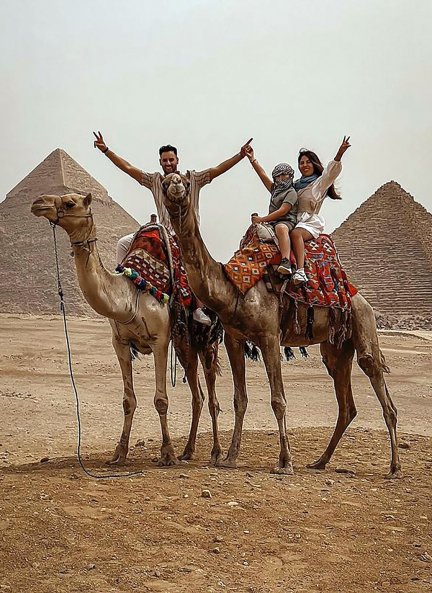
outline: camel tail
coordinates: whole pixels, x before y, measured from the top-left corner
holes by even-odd
[[[218,376],[222,376],[222,370],[220,360],[220,358],[219,353],[216,358],[215,365],[216,363],[216,373]]]
[[[388,365],[386,363],[385,357],[383,353],[380,348],[379,352],[380,358],[380,364],[381,368],[384,373],[390,373],[390,369]]]

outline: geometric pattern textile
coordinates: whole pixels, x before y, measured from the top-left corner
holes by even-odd
[[[309,282],[296,286],[290,280],[284,285],[284,293],[296,301],[311,306],[320,306],[340,309],[348,312],[351,308],[351,297],[357,293],[357,289],[349,283],[342,267],[334,243],[328,235],[321,234],[318,238],[305,242],[305,271]],[[259,239],[251,225],[242,241],[239,249],[224,267],[226,274],[231,281],[243,295],[260,280],[265,278],[269,272],[273,275],[272,266],[276,266],[281,262],[281,257],[278,247],[273,243],[264,242]],[[271,284],[266,281],[267,288],[272,291]],[[291,254],[292,263],[296,264],[292,253]]]
[[[130,268],[160,291],[169,295],[174,295],[174,299],[179,301],[183,307],[190,308],[193,297],[181,259],[181,254],[177,239],[168,233],[169,247],[169,254],[164,238],[160,231],[159,225],[151,225],[147,224],[140,228],[134,236],[129,250],[121,264],[124,268]],[[173,264],[172,274],[174,286],[172,281],[170,267],[170,256]]]
[[[309,282],[297,286],[290,282],[286,286],[285,293],[294,300],[310,306],[321,306],[339,309],[345,311],[351,311],[351,297],[357,293],[357,289],[350,284],[340,262],[333,240],[327,235],[322,234],[317,238],[305,242],[305,272]]]

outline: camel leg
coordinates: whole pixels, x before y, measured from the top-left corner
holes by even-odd
[[[280,355],[280,345],[278,336],[267,336],[259,344],[261,349],[270,385],[271,393],[271,402],[272,408],[277,420],[279,430],[280,442],[280,451],[278,465],[273,468],[272,473],[289,475],[293,474],[292,460],[288,438],[286,432],[286,399],[284,391],[281,368]]]
[[[390,396],[384,378],[383,371],[387,369],[383,355],[380,350],[374,314],[371,306],[359,294],[353,300],[353,340],[357,355],[357,361],[359,366],[368,377],[382,407],[384,417],[389,434],[391,445],[391,460],[388,478],[398,478],[402,476],[397,440],[397,410]]]
[[[247,396],[245,376],[245,367],[244,342],[234,339],[226,331],[224,341],[229,359],[233,377],[234,389],[234,401],[235,421],[232,439],[226,458],[218,463],[219,466],[236,468],[236,461],[239,453],[241,441],[243,422],[248,400]]]
[[[211,453],[211,464],[216,465],[221,457],[222,451],[219,440],[218,427],[218,416],[220,412],[220,407],[215,388],[218,363],[218,344],[211,344],[205,351],[200,354],[200,359],[204,372],[208,395],[208,405],[212,423],[213,441],[213,445]]]
[[[157,341],[151,345],[154,358],[156,387],[154,401],[155,407],[159,415],[161,427],[162,437],[161,456],[158,465],[163,466],[168,466],[176,464],[177,460],[175,455],[168,428],[167,416],[168,408],[168,400],[166,388],[166,377],[168,353],[168,342],[163,342]]]
[[[113,464],[122,465],[125,461],[128,452],[130,435],[133,417],[137,404],[133,386],[132,363],[132,359],[129,344],[125,344],[118,341],[113,334],[112,343],[118,359],[122,374],[124,390],[123,400],[124,420],[122,434],[111,459],[107,464]]]
[[[195,451],[197,432],[201,413],[203,405],[204,395],[200,386],[198,376],[198,355],[189,346],[184,353],[179,352],[179,359],[185,371],[187,380],[192,396],[192,417],[191,426],[187,443],[183,452],[179,457],[180,460],[188,460],[192,458]]]
[[[352,363],[354,352],[354,346],[352,341],[346,341],[340,350],[336,346],[326,342],[320,344],[320,348],[323,361],[329,374],[333,378],[335,392],[338,404],[338,416],[334,432],[326,449],[319,459],[315,462],[306,466],[313,469],[321,470],[325,469],[326,465],[330,460],[335,449],[346,429],[355,417],[357,413],[352,394],[351,381]]]
[[[363,372],[368,376],[374,391],[382,407],[384,419],[388,430],[391,444],[391,459],[390,470],[386,478],[398,478],[402,476],[397,441],[397,434],[396,430],[397,424],[397,410],[390,396],[383,374],[381,358],[381,354],[378,346],[372,349],[373,354],[358,353],[358,363]]]

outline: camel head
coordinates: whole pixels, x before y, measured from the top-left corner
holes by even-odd
[[[162,183],[163,192],[166,199],[165,203],[169,211],[169,202],[179,205],[183,205],[186,204],[189,198],[190,182],[187,176],[177,173],[171,173],[165,177]]]
[[[31,211],[35,216],[47,218],[50,222],[63,228],[74,241],[83,241],[88,240],[93,228],[93,220],[90,206],[92,198],[90,193],[85,196],[75,193],[60,196],[54,195],[45,195],[38,198],[32,202]]]

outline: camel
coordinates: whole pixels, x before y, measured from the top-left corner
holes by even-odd
[[[226,458],[220,464],[235,468],[240,449],[243,421],[248,402],[245,378],[244,342],[249,339],[261,349],[271,391],[271,404],[279,427],[280,449],[278,462],[272,471],[278,474],[293,474],[292,458],[286,431],[286,401],[281,371],[280,346],[307,346],[319,343],[323,361],[333,381],[338,405],[338,415],[335,429],[326,449],[318,460],[308,466],[313,469],[325,469],[339,441],[356,414],[351,384],[352,361],[355,352],[360,368],[368,377],[381,405],[391,444],[391,462],[388,477],[399,477],[401,472],[396,433],[397,411],[391,399],[382,372],[388,372],[383,355],[380,351],[374,314],[371,306],[359,293],[352,298],[352,335],[338,348],[329,341],[329,308],[314,307],[314,338],[305,338],[307,323],[307,307],[299,304],[298,317],[301,331],[298,335],[289,319],[282,328],[279,296],[268,292],[262,279],[242,297],[225,275],[221,264],[212,258],[202,239],[196,217],[189,199],[189,182],[186,176],[174,173],[167,176],[163,183],[165,204],[181,246],[183,260],[191,287],[197,297],[219,316],[225,331],[225,344],[233,375],[235,421],[231,443]]]
[[[91,193],[86,196],[72,193],[64,196],[48,195],[40,197],[33,202],[31,210],[34,215],[46,217],[50,222],[63,228],[69,234],[80,288],[89,305],[99,314],[108,318],[112,329],[112,343],[121,369],[124,389],[123,401],[124,421],[121,436],[113,455],[108,463],[120,465],[125,462],[128,450],[133,417],[137,404],[133,383],[132,354],[133,348],[143,354],[153,354],[156,386],[154,404],[159,415],[162,435],[161,456],[158,465],[169,466],[177,462],[170,436],[167,423],[168,402],[166,380],[168,349],[171,337],[171,320],[168,306],[160,304],[151,294],[137,289],[133,283],[123,275],[109,272],[103,265],[97,249],[96,228],[91,210]],[[220,410],[215,389],[218,343],[214,342],[199,352],[183,339],[176,339],[176,349],[192,394],[192,420],[188,439],[180,460],[191,459],[195,450],[197,430],[204,398],[198,377],[198,357],[203,367],[209,397],[208,404],[213,426],[214,441],[211,456],[211,461],[216,462],[221,454],[221,448],[218,440],[217,419]]]

